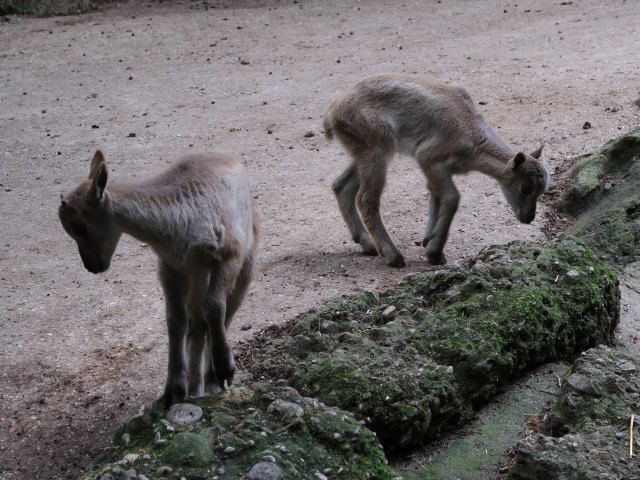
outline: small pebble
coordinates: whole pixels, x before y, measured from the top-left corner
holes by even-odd
[[[382,313],[382,316],[385,317],[385,318],[390,316],[396,309],[396,307],[392,305],[392,306],[387,307]]]
[[[184,424],[190,424],[199,422],[203,417],[203,410],[196,405],[185,403],[171,404],[171,406],[167,414],[168,419],[173,423]]]
[[[158,445],[162,445],[167,443],[167,440],[162,438],[160,432],[156,432],[154,438],[154,444]]]
[[[160,475],[170,475],[173,471],[173,469],[169,466],[160,466],[156,471],[157,474]]]

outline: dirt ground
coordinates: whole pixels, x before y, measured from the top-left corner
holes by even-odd
[[[271,323],[281,322],[323,302],[361,289],[389,287],[410,272],[430,270],[415,242],[423,236],[428,198],[421,174],[410,158],[395,159],[382,204],[387,228],[409,263],[404,270],[391,269],[379,258],[363,257],[349,238],[329,186],[347,163],[346,153],[323,137],[320,118],[325,107],[345,86],[369,73],[410,72],[466,86],[485,117],[514,148],[531,151],[544,142],[544,160],[553,174],[565,159],[595,151],[607,140],[640,124],[640,69],[640,0],[622,0],[497,2],[460,0],[434,1],[227,1],[225,5],[215,1],[150,3],[137,1],[78,16],[0,19],[0,471],[0,479],[59,479],[76,477],[89,458],[110,442],[115,428],[134,406],[151,403],[162,391],[166,365],[166,339],[162,295],[156,278],[154,253],[130,238],[123,238],[108,272],[96,276],[84,270],[73,241],[65,235],[57,220],[58,197],[87,176],[91,156],[98,147],[105,152],[112,181],[159,171],[183,153],[216,150],[230,154],[246,164],[262,226],[257,276],[229,334],[234,343]],[[473,174],[457,179],[463,197],[445,252],[452,267],[489,245],[517,239],[543,239],[546,206],[532,225],[519,225],[492,179]]]

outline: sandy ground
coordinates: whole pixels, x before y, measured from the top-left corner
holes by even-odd
[[[129,237],[122,240],[109,271],[96,277],[84,270],[73,241],[65,235],[57,220],[58,197],[87,176],[89,160],[97,147],[106,153],[112,181],[157,172],[183,153],[219,150],[246,163],[263,228],[257,276],[230,332],[233,343],[268,324],[283,321],[325,301],[365,288],[385,288],[411,272],[431,269],[414,243],[423,236],[428,198],[422,176],[410,158],[399,158],[393,163],[382,209],[389,232],[409,262],[405,270],[388,269],[380,258],[363,257],[349,239],[329,186],[348,161],[338,144],[328,144],[322,134],[320,117],[327,104],[348,84],[370,73],[411,72],[466,86],[485,117],[513,147],[530,151],[544,142],[544,157],[552,173],[564,159],[594,151],[607,140],[640,124],[640,110],[634,103],[640,96],[640,1],[632,0],[497,2],[461,0],[433,1],[228,1],[228,6],[214,2],[130,3],[79,16],[40,19],[9,17],[0,23],[0,479],[74,478],[91,457],[109,442],[115,429],[131,408],[154,400],[162,391],[166,366],[166,340],[162,295],[156,278],[154,253]],[[445,251],[452,266],[465,260],[487,245],[518,239],[542,239],[545,207],[532,225],[519,225],[492,179],[473,174],[457,179],[463,198]]]

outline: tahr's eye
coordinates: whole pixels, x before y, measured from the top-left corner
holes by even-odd
[[[72,225],[71,229],[73,234],[77,237],[82,238],[86,238],[88,235],[88,229],[85,223],[77,223],[73,225]]]
[[[523,185],[521,188],[521,193],[524,195],[528,195],[532,193],[533,191],[533,187],[529,185]]]

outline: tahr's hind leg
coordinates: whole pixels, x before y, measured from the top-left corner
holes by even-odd
[[[360,181],[358,175],[356,164],[352,164],[332,183],[332,189],[336,197],[340,211],[351,234],[354,242],[361,245],[364,254],[369,255],[378,255],[374,242],[364,226],[356,207],[356,196],[360,187]]]
[[[253,257],[253,251],[246,257],[237,279],[233,290],[227,297],[226,303],[225,326],[227,330],[231,323],[234,315],[241,304],[244,298],[253,277],[254,262]],[[209,355],[215,347],[210,341],[208,336],[208,343],[207,348],[207,357],[205,379],[205,388],[208,393],[212,394],[220,392],[220,382],[214,368],[213,358]]]
[[[161,261],[159,267],[159,275],[165,298],[166,308],[166,319],[169,341],[169,356],[167,377],[163,399],[164,405],[166,409],[172,404],[181,402],[184,398],[187,390],[187,368],[185,360],[185,339],[187,328],[187,319],[185,307],[186,293],[188,278],[178,272],[167,264]]]
[[[188,395],[194,397],[198,397],[204,395],[203,364],[203,356],[206,340],[206,336],[208,329],[203,310],[203,307],[206,295],[208,280],[208,275],[206,271],[198,275],[191,275],[187,300],[188,318],[187,344],[188,362]]]
[[[232,350],[226,336],[227,306],[227,299],[235,284],[242,267],[242,260],[218,261],[212,268],[204,307],[205,319],[208,327],[209,351],[214,374],[220,388],[224,389],[232,384],[236,367]]]

